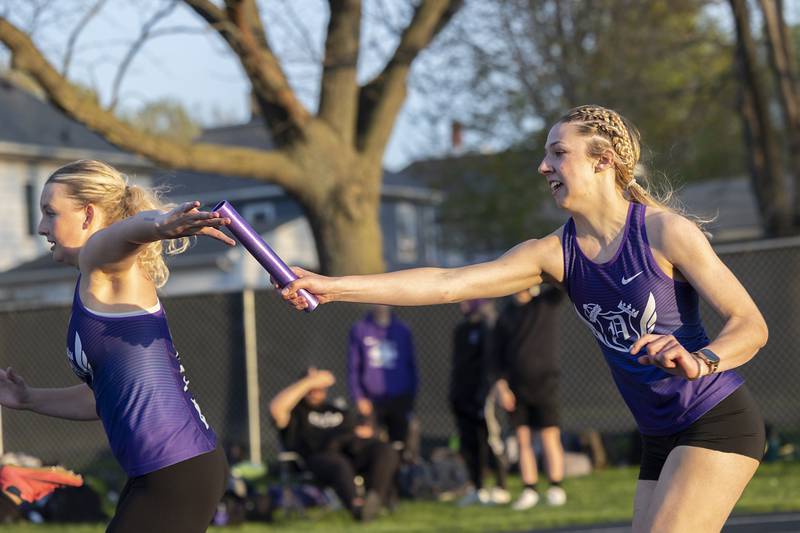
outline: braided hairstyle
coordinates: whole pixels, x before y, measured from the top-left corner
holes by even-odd
[[[667,184],[664,191],[659,194],[652,192],[646,184],[639,183],[636,173],[641,151],[639,131],[632,123],[614,110],[595,105],[583,105],[570,110],[559,119],[557,123],[568,123],[574,125],[579,134],[590,138],[588,142],[588,156],[598,158],[609,149],[614,152],[615,186],[629,201],[649,206],[658,207],[687,217],[701,228],[710,221],[686,213]]]
[[[100,161],[92,160],[79,160],[60,167],[49,176],[46,183],[60,183],[66,186],[68,196],[82,205],[94,204],[103,214],[108,225],[136,214],[142,211],[167,209],[172,206],[161,201],[161,191],[157,189],[150,189],[128,184],[128,178],[112,166]],[[165,246],[161,241],[155,241],[144,246],[136,258],[148,278],[152,280],[157,287],[163,286],[168,279],[169,271],[164,261],[163,253],[174,254],[183,252],[189,247],[189,241],[186,237],[167,241]]]

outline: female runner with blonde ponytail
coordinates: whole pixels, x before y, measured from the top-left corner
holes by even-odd
[[[764,426],[759,410],[734,368],[748,362],[767,341],[768,331],[763,317],[745,289],[716,255],[698,224],[652,194],[635,177],[640,151],[639,132],[616,111],[590,104],[569,110],[549,131],[539,172],[547,179],[555,203],[570,215],[568,222],[549,235],[521,243],[494,261],[454,269],[422,268],[377,275],[331,278],[296,269],[300,278],[283,290],[284,298],[300,310],[307,304],[296,292],[302,288],[316,295],[321,304],[336,300],[391,305],[426,305],[505,296],[548,280],[563,286],[578,314],[595,337],[616,384],[643,434],[643,456],[634,504],[633,530],[637,532],[718,532],[758,466],[764,450]],[[722,317],[725,325],[713,341],[707,337],[698,313],[700,296]]]
[[[41,198],[42,217],[38,230],[51,244],[52,259],[75,266],[79,271],[67,335],[67,356],[72,369],[84,383],[66,388],[32,388],[12,368],[0,372],[0,405],[73,420],[101,420],[113,453],[129,477],[107,532],[205,532],[227,483],[227,463],[214,433],[190,392],[156,290],[166,282],[169,273],[162,255],[186,250],[188,236],[205,235],[231,245],[235,242],[217,229],[231,222],[217,213],[198,211],[199,202],[187,202],[169,210],[152,191],[127,183],[127,179],[110,165],[97,161],[81,160],[57,169],[46,181]]]

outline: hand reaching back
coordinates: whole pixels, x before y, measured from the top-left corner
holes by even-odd
[[[6,370],[0,369],[0,405],[14,409],[24,409],[28,403],[30,392],[22,377],[10,367]]]
[[[204,235],[221,241],[231,246],[235,245],[235,241],[216,228],[231,224],[230,218],[222,217],[218,212],[199,211],[200,202],[194,201],[192,202],[184,202],[173,209],[157,216],[155,221],[157,234],[163,239],[172,239],[197,235]]]

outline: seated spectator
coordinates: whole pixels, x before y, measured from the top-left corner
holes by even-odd
[[[270,404],[270,413],[280,433],[284,447],[303,456],[308,468],[319,482],[332,487],[344,506],[359,520],[366,521],[372,520],[387,502],[399,461],[398,455],[390,445],[375,438],[371,427],[363,424],[356,424],[351,414],[328,401],[327,391],[336,382],[333,374],[326,370],[318,370],[312,366],[303,377],[277,394]],[[360,473],[365,479],[366,495],[362,498],[357,493],[354,479]]]

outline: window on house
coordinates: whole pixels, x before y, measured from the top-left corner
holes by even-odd
[[[418,228],[418,224],[416,208],[413,204],[406,202],[401,202],[395,205],[397,260],[401,263],[413,263],[417,262],[419,257]]]
[[[277,218],[275,204],[267,202],[263,202],[244,206],[242,213],[243,217],[250,222],[253,227],[261,231],[272,228],[275,224]]]

